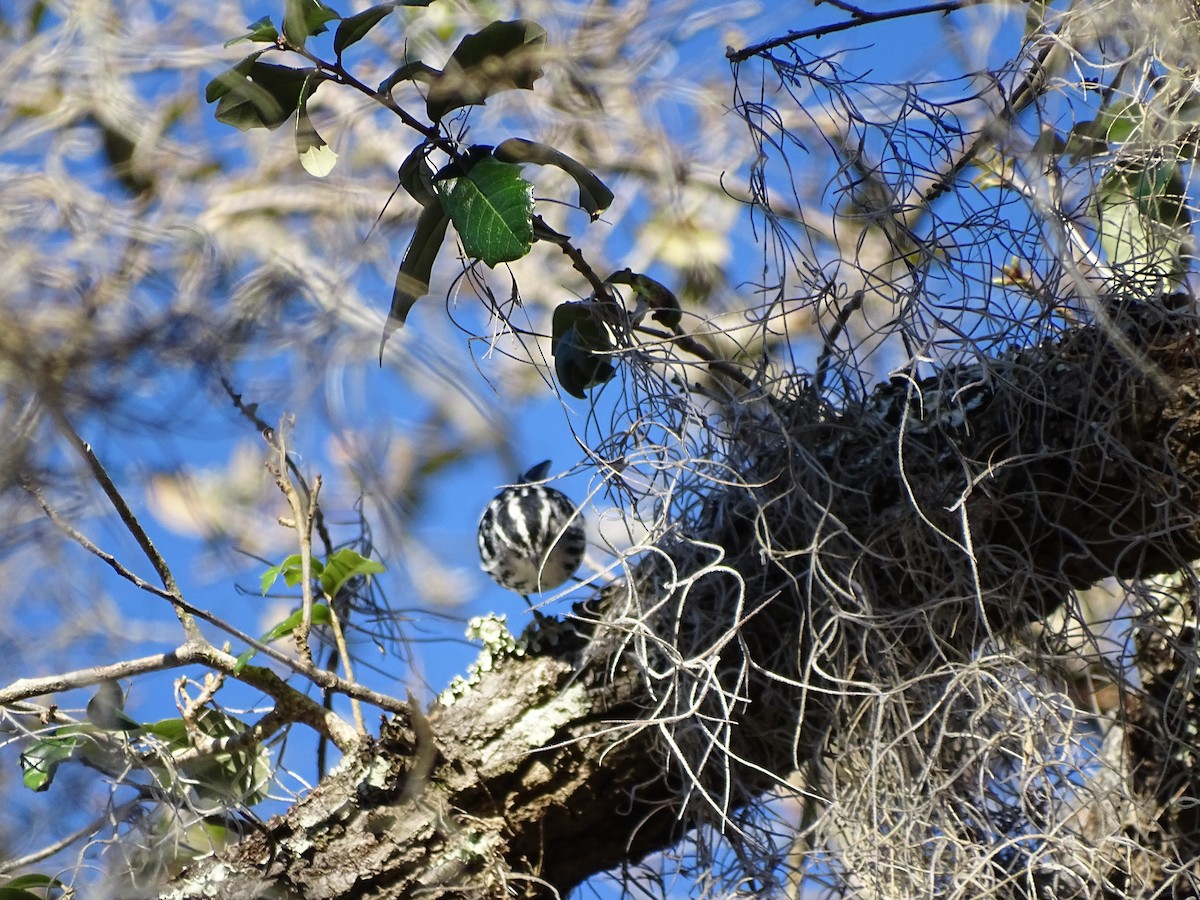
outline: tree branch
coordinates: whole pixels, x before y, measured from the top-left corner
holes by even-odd
[[[588,876],[663,848],[680,838],[687,795],[708,794],[723,816],[780,785],[778,778],[822,753],[837,725],[843,686],[821,673],[868,681],[881,665],[923,666],[969,657],[986,637],[1047,615],[1075,589],[1112,575],[1138,579],[1200,557],[1200,357],[1192,318],[1142,306],[1114,316],[1119,328],[1177,387],[1166,394],[1097,327],[1077,327],[1054,342],[919,381],[895,380],[833,420],[797,399],[790,416],[759,424],[737,449],[746,483],[711,495],[696,539],[665,545],[640,568],[635,587],[614,592],[646,610],[639,624],[677,655],[648,663],[628,651],[629,618],[578,611],[583,623],[544,635],[546,651],[504,656],[463,695],[430,711],[426,735],[399,721],[347,758],[337,775],[220,860],[198,865],[178,880],[173,897],[247,896],[281,883],[307,897],[492,896],[518,877],[527,896],[562,896]],[[705,674],[723,705],[705,719],[724,736],[704,751],[719,762],[680,774],[678,749],[660,728],[672,717],[663,677],[714,645],[721,647]],[[690,694],[679,708],[689,715],[710,715]],[[652,584],[677,585],[674,595],[648,589]]]

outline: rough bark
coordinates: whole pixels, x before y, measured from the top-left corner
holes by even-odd
[[[906,662],[970,653],[983,633],[1043,617],[1073,589],[1112,575],[1145,577],[1200,557],[1196,486],[1200,481],[1200,392],[1194,319],[1146,307],[1120,316],[1117,330],[1081,326],[1052,343],[918,381],[900,380],[880,387],[866,403],[833,416],[803,403],[779,404],[755,429],[738,464],[757,488],[714,495],[695,524],[698,538],[722,547],[746,584],[746,607],[732,620],[725,591],[692,587],[687,614],[740,630],[723,655],[719,675],[738,696],[728,750],[745,765],[730,803],[748,803],[829,741],[832,710],[802,688],[813,684],[812,654],[835,652],[846,669],[873,663],[902,645]],[[353,753],[307,797],[230,852],[182,874],[171,897],[435,897],[550,896],[564,894],[589,875],[670,845],[678,836],[683,793],[659,729],[635,726],[662,709],[662,696],[598,612],[594,635],[547,621],[538,650],[507,656],[453,705],[385,724],[379,739]],[[832,648],[818,639],[826,606],[864,598],[872,614],[891,613],[890,626],[865,628]],[[687,650],[706,641],[702,623],[680,627],[682,605],[663,605],[661,630]],[[746,675],[746,663],[767,660],[769,672]],[[672,549],[681,572],[697,560]]]

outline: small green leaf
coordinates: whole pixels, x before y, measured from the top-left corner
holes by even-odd
[[[606,279],[606,283],[629,285],[654,311],[651,317],[674,331],[681,323],[682,319],[681,305],[673,292],[659,282],[641,273],[633,273],[628,267],[612,274]]]
[[[303,609],[297,609],[284,620],[278,624],[259,639],[263,643],[269,643],[291,634],[301,623],[303,619]],[[328,625],[331,620],[329,608],[325,604],[313,603],[311,623],[321,625]]]
[[[326,6],[319,0],[286,0],[282,29],[284,35],[290,45],[303,50],[307,38],[327,31],[326,23],[332,20],[342,18],[339,14]]]
[[[260,637],[260,643],[271,643],[292,633],[303,622],[303,609],[296,609],[286,618]],[[318,625],[328,625],[331,621],[330,609],[324,604],[320,603],[314,603],[312,609],[312,623]],[[244,651],[236,658],[234,670],[235,675],[239,674],[256,654],[257,650],[252,648]]]
[[[321,138],[306,115],[298,118],[296,141],[300,163],[307,172],[315,177],[325,177],[335,168],[338,156]]]
[[[586,390],[610,380],[616,372],[610,357],[615,347],[611,334],[600,320],[592,303],[584,302],[565,302],[555,309],[552,321],[552,352],[554,356],[556,376],[564,390],[577,398],[586,399]]]
[[[19,760],[23,773],[23,785],[34,792],[41,792],[48,789],[60,764],[70,758],[78,747],[79,739],[75,734],[64,734],[60,733],[53,736],[34,738],[22,753]]]
[[[226,41],[223,46],[227,48],[241,42],[249,41],[254,42],[275,43],[279,36],[279,33],[269,17],[265,16],[247,26],[248,33]]]
[[[253,659],[257,652],[254,648],[250,648],[239,654],[236,658],[232,673],[235,677],[241,674],[249,662]]]
[[[346,48],[361,40],[380,22],[394,10],[396,3],[386,3],[373,6],[364,11],[343,19],[339,24],[336,30],[333,44],[335,53],[339,59]]]
[[[273,585],[280,575],[284,576],[286,585],[293,587],[300,582],[302,570],[302,559],[300,554],[291,554],[282,561],[279,565],[271,567],[264,572],[261,581],[261,591],[264,596]]]
[[[278,128],[296,112],[302,100],[313,94],[324,79],[315,69],[299,69],[258,62],[258,56],[267,51],[259,51],[210,81],[206,89],[206,101],[218,103],[215,114],[217,120],[243,130],[257,127]]]
[[[542,75],[541,60],[547,37],[546,30],[532,20],[522,20],[492,22],[480,31],[466,36],[455,49],[442,72],[434,78],[427,95],[427,109],[430,119],[437,122],[449,111],[465,106],[484,104],[489,96],[504,90],[533,88],[534,82]]]
[[[566,172],[575,180],[579,193],[579,204],[594,222],[611,204],[614,196],[604,183],[588,168],[574,159],[547,145],[518,138],[510,138],[497,146],[493,154],[495,158],[505,162],[555,166]]]
[[[381,563],[367,558],[350,548],[344,548],[335,552],[329,559],[321,576],[321,587],[328,598],[335,598],[341,589],[352,577],[384,573],[386,569]]]
[[[532,218],[533,202],[532,185],[521,177],[519,166],[486,156],[472,163],[465,174],[434,181],[445,209],[455,226],[467,255],[490,266],[520,258],[529,252],[533,240]]]

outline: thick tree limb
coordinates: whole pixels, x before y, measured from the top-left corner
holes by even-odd
[[[1200,555],[1200,378],[1194,321],[1183,315],[1143,308],[1117,317],[1118,327],[1145,357],[1130,360],[1100,328],[1078,328],[1049,344],[919,381],[893,380],[862,405],[833,417],[804,397],[750,423],[736,459],[747,485],[712,494],[693,528],[695,541],[681,540],[642,569],[635,598],[643,611],[663,600],[643,621],[685,660],[713,646],[711,676],[723,689],[723,748],[737,773],[723,777],[696,766],[691,773],[732,808],[748,802],[825,749],[834,730],[837,686],[827,673],[869,679],[872,667],[968,657],[987,634],[1042,618],[1075,589],[1109,576],[1140,577],[1177,568]],[[545,650],[505,658],[452,706],[386,724],[378,742],[353,753],[314,792],[226,855],[184,873],[171,896],[468,897],[563,895],[589,875],[668,846],[679,837],[683,784],[654,717],[671,713],[669,685],[647,674],[671,661],[635,658],[603,614],[590,637],[565,629],[544,633]],[[646,585],[676,585],[669,598]],[[711,566],[714,549],[723,551],[722,567]]]

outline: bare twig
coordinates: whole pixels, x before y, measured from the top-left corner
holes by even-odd
[[[21,482],[23,488],[33,496],[50,519],[62,532],[85,549],[106,563],[119,575],[132,583],[139,588],[164,599],[175,601],[169,592],[142,579],[122,564],[112,555],[101,549],[88,538],[60,516],[45,498],[41,490],[27,477],[23,477]]]
[[[263,438],[274,448],[276,430],[258,414],[258,403],[246,404],[241,394],[236,391],[228,378],[221,377],[221,384],[235,407],[256,429]],[[333,552],[333,543],[324,519],[323,512],[318,505],[314,511],[314,523],[327,555]],[[292,478],[298,483],[305,494],[311,493],[307,482],[299,468],[290,456],[286,456],[286,464]]]
[[[351,657],[333,597],[326,596],[327,603],[330,613],[330,621],[339,655],[348,681],[355,682],[353,667]],[[366,734],[365,722],[360,702],[356,698],[351,698],[351,707],[356,726],[360,734]]]
[[[283,427],[276,432],[273,445],[278,455],[278,462],[273,462],[269,466],[278,486],[287,500],[292,512],[292,521],[283,523],[295,529],[299,540],[301,563],[302,619],[300,625],[294,630],[293,635],[298,654],[305,665],[312,666],[313,660],[309,640],[312,624],[312,614],[314,599],[312,587],[312,551],[311,542],[313,514],[321,484],[320,476],[314,479],[312,490],[306,498],[302,499],[291,479],[286,475],[288,457]]]
[[[181,591],[165,559],[158,551],[90,445],[82,439],[59,408],[51,408],[61,431],[87,464],[93,476],[104,492],[126,528],[134,538],[156,571],[189,641],[204,641],[203,635],[184,601]]]
[[[819,37],[855,28],[864,25],[922,15],[938,13],[944,14],[958,10],[971,3],[961,0],[954,0],[954,2],[944,2],[878,13],[872,13],[861,10],[853,10],[851,19],[846,21],[799,31],[791,31],[784,35],[737,50],[729,47],[725,56],[733,63],[742,62],[754,56],[786,44],[812,37]]]
[[[124,811],[132,808],[139,801],[135,800],[114,810],[108,810],[88,824],[56,841],[26,855],[0,861],[0,874],[14,872],[35,864],[51,857],[78,841],[95,835],[107,822],[120,820],[124,815]]]

